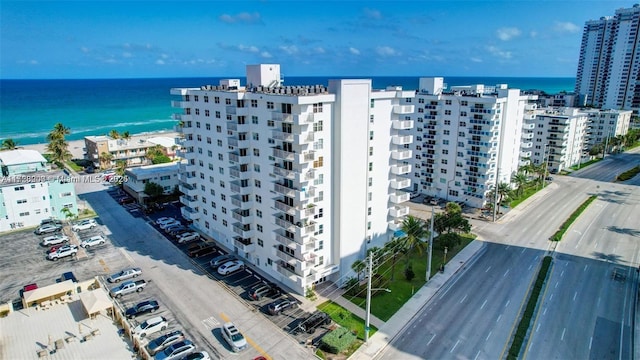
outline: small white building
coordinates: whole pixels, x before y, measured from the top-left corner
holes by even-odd
[[[0,176],[9,176],[26,173],[49,170],[48,162],[37,150],[19,149],[18,150],[0,151]]]
[[[146,184],[151,182],[162,186],[165,194],[170,194],[175,191],[179,183],[178,174],[180,166],[178,162],[167,163],[143,166],[127,169],[125,172],[125,180],[123,184],[123,189],[135,198],[140,203],[145,203],[145,199],[149,196],[144,193]]]

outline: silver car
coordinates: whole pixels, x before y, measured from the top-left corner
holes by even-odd
[[[121,281],[136,277],[142,274],[142,272],[140,268],[128,268],[120,271],[111,275],[107,278],[107,281],[111,283],[117,283]]]

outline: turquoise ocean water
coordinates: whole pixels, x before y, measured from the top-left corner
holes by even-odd
[[[170,89],[176,87],[197,87],[208,84],[217,85],[221,78],[162,78],[160,79],[106,79],[84,80],[0,80],[0,140],[10,138],[20,145],[44,143],[47,135],[55,123],[61,122],[72,130],[68,140],[77,140],[89,135],[103,135],[114,129],[120,132],[128,131],[132,134],[165,130],[170,130],[176,122],[170,118],[177,109],[172,108],[170,102],[176,98],[168,93]],[[573,91],[576,78],[507,78],[485,77],[444,77],[448,86],[478,84],[492,85],[506,83],[511,88],[543,90],[551,94],[563,91]],[[419,77],[370,77],[373,82],[373,87],[377,89],[392,85],[399,85],[406,89],[417,89]],[[286,77],[284,85],[328,85],[328,80],[336,77]],[[238,77],[244,82],[244,77]]]

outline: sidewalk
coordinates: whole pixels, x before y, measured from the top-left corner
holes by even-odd
[[[449,280],[454,275],[459,271],[484,248],[484,242],[481,240],[475,240],[466,247],[452,259],[448,262],[444,273],[438,273],[424,286],[395,314],[385,323],[378,319],[374,323],[374,317],[371,315],[371,324],[378,327],[378,331],[370,338],[368,344],[364,344],[348,359],[353,360],[363,360],[375,358],[411,322],[414,317]],[[365,311],[352,304],[355,309],[345,306],[340,300],[350,304],[350,302],[340,296],[335,296],[338,292],[331,292],[331,299],[358,315],[364,317]]]

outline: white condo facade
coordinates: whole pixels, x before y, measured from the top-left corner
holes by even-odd
[[[519,89],[508,89],[506,85],[492,87],[481,85],[461,86],[444,89],[444,78],[420,78],[420,87],[415,99],[405,100],[415,102],[416,112],[412,115],[415,122],[414,133],[415,137],[414,152],[413,190],[422,193],[449,201],[461,201],[473,207],[482,208],[491,199],[487,199],[487,194],[497,182],[510,183],[511,175],[516,172],[520,163],[524,110],[530,96],[521,94]]]
[[[410,180],[407,176],[411,171],[412,120],[413,106],[405,103],[415,92],[393,87],[383,91],[372,91],[370,80],[331,80],[328,87],[319,85],[291,87],[282,86],[278,64],[247,65],[247,87],[241,86],[239,79],[222,80],[218,86],[171,90],[171,94],[181,96],[172,105],[183,110],[175,117],[181,121],[184,138],[182,156],[186,161],[180,168],[180,188],[182,192],[183,214],[200,231],[298,293],[317,283],[328,280],[340,283],[354,275],[350,267],[353,261],[364,258],[368,246],[380,246],[389,239],[409,209],[401,204],[409,199]]]
[[[589,109],[580,110],[589,116],[589,123],[587,127],[586,134],[585,144],[588,149],[595,145],[600,144],[605,142],[606,138],[612,138],[618,136],[627,134],[630,127],[632,112],[631,110],[615,110],[611,109],[605,110]]]
[[[615,15],[611,17],[603,17],[598,20],[591,20],[586,22],[584,28],[577,71],[575,91],[585,97],[586,104],[601,108],[626,109],[640,109],[640,88],[636,82],[640,73],[640,38],[637,34],[640,30],[640,6],[636,4],[630,8],[622,8],[615,11]]]

